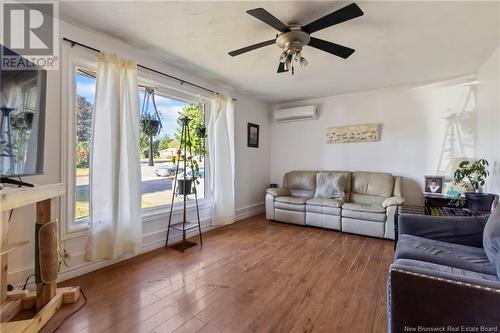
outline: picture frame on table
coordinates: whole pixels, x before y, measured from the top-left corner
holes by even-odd
[[[442,194],[443,193],[444,181],[444,177],[442,176],[437,176],[429,175],[424,177],[424,193],[438,194]]]

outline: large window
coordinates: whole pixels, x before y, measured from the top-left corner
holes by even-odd
[[[89,201],[90,197],[89,174],[90,152],[90,146],[92,131],[92,116],[94,103],[96,80],[92,72],[78,67],[75,74],[76,82],[76,118],[75,131],[76,135],[75,156],[76,167],[75,192],[75,219],[77,220],[88,217],[89,213]]]
[[[203,148],[204,141],[196,138],[196,128],[204,123],[204,113],[201,104],[173,97],[159,90],[155,92],[156,105],[160,115],[162,126],[161,132],[152,138],[146,136],[141,127],[140,154],[141,158],[142,204],[143,209],[169,205],[172,199],[176,162],[180,159],[177,154],[179,149],[181,128],[179,117],[186,115],[191,119],[190,126],[191,137],[194,144],[193,155]],[[76,222],[84,222],[90,213],[90,156],[92,133],[92,122],[96,85],[95,72],[87,68],[76,67],[73,77],[75,82],[76,94],[74,102],[75,108],[75,114],[69,118],[74,120],[74,133],[75,137],[73,154],[74,166],[74,186],[74,218]],[[198,178],[197,190],[198,198],[205,198],[205,159],[196,155],[199,167],[197,174]],[[139,88],[139,99],[142,107],[144,92],[144,88]],[[182,201],[183,197],[179,195],[174,195],[174,202]],[[183,160],[180,164],[180,177],[183,178]],[[189,168],[186,172],[189,180],[193,175]],[[191,195],[187,200],[193,200],[195,196]],[[152,157],[150,161],[150,149]],[[154,108],[151,103],[150,109]]]
[[[177,152],[179,148],[181,132],[182,128],[178,117],[187,116],[192,120],[189,125],[191,137],[193,144],[193,154],[197,153],[203,144],[196,136],[196,128],[204,122],[203,114],[201,106],[169,97],[156,90],[155,95],[156,104],[161,120],[163,130],[151,141],[142,131],[141,136],[141,164],[142,186],[142,207],[147,208],[170,204],[172,197],[173,185],[178,157]],[[205,173],[204,160],[198,156],[199,171],[198,178],[199,183],[196,187],[198,198],[204,198],[204,177]],[[179,169],[182,173],[178,174],[183,178],[183,161],[180,161]],[[140,94],[141,108],[145,90],[141,88]],[[184,198],[180,195],[174,195],[174,203]],[[191,169],[186,170],[188,180],[192,177]],[[152,145],[152,162],[150,158],[150,149]],[[153,110],[152,101],[148,109]],[[192,194],[187,200],[195,199]]]

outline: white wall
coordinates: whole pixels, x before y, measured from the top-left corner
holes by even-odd
[[[493,193],[500,193],[500,48],[499,46],[489,59],[483,64],[478,73],[478,116],[480,120],[478,123],[478,138],[477,143],[478,157],[487,159],[490,163],[490,171],[491,177],[487,180],[486,191]]]
[[[227,87],[220,87],[214,82],[208,82],[150,56],[145,52],[104,35],[82,29],[61,21],[60,28],[61,39],[66,37],[99,49],[117,53],[125,58],[134,60],[139,63],[229,95],[237,99],[235,120],[236,152],[236,213],[238,220],[263,211],[264,191],[270,179],[269,145],[270,131],[268,117],[269,105],[258,100],[238,93]],[[61,116],[63,112],[68,112],[67,108],[61,106],[61,71],[49,71],[48,76],[47,109],[45,146],[45,175],[35,177],[27,177],[23,180],[38,184],[61,182],[63,178],[61,172]],[[24,280],[27,275],[33,272],[34,254],[34,206],[15,210],[10,225],[9,242],[26,239],[30,241],[29,245],[9,255],[9,283],[18,283]],[[63,247],[72,254],[71,267],[59,275],[62,280],[110,264],[111,261],[91,263],[84,261],[86,238],[85,234],[74,237],[61,235]],[[143,252],[163,246],[167,222],[167,214],[143,218]],[[246,127],[248,121],[260,124],[260,132],[261,148],[246,148]],[[201,210],[202,224],[208,231],[210,223],[210,208],[206,207]],[[53,213],[57,214],[60,210],[56,207]],[[60,223],[67,223],[60,217]],[[61,69],[66,59],[62,59]],[[174,80],[171,84],[179,86]]]
[[[273,109],[294,106],[315,104],[318,108],[320,117],[316,120],[274,124],[271,125],[271,181],[281,185],[284,173],[293,169],[371,171],[388,172],[405,177],[403,188],[405,197],[409,203],[421,203],[424,175],[451,175],[454,158],[475,155],[475,125],[476,113],[474,76],[418,86],[399,87],[321,98],[273,106]],[[330,127],[371,123],[381,124],[381,138],[379,142],[364,143],[326,144],[326,129]],[[445,140],[446,128],[454,124],[456,118],[457,131],[450,131]]]
[[[246,213],[244,212],[255,210],[256,206],[263,207],[264,201],[265,189],[269,187],[270,173],[270,127],[269,112],[270,106],[257,100],[243,96],[238,97],[238,107],[235,119],[235,135],[236,175],[235,189],[236,197],[236,212],[238,216]],[[247,147],[247,123],[259,124],[259,148]]]

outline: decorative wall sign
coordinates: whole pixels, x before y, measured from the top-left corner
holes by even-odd
[[[345,126],[339,127],[335,127],[327,128],[327,144],[344,143],[369,142],[379,141],[380,138],[379,133],[379,124],[367,124],[365,125]]]

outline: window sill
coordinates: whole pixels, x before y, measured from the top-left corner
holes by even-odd
[[[65,234],[61,236],[61,240],[65,240],[82,237],[86,236],[90,227],[88,218],[72,223],[70,230]],[[170,212],[170,205],[163,205],[157,207],[142,209],[142,223],[146,223],[154,221],[162,217],[167,217]],[[199,199],[198,204],[199,210],[208,209],[212,207],[212,202],[208,199]],[[173,214],[183,211],[183,202],[178,202],[174,203]],[[186,204],[186,210],[189,212],[194,212],[196,208],[195,200],[193,200]]]
[[[162,217],[168,216],[170,212],[170,205],[164,205],[159,207],[149,208],[143,209],[142,214],[142,223],[147,223]],[[198,206],[199,210],[210,208],[212,207],[212,202],[208,199],[206,198],[198,200]],[[186,203],[186,210],[189,212],[195,211],[196,207],[195,201],[193,200]],[[175,214],[183,210],[183,202],[174,203],[173,212]]]

